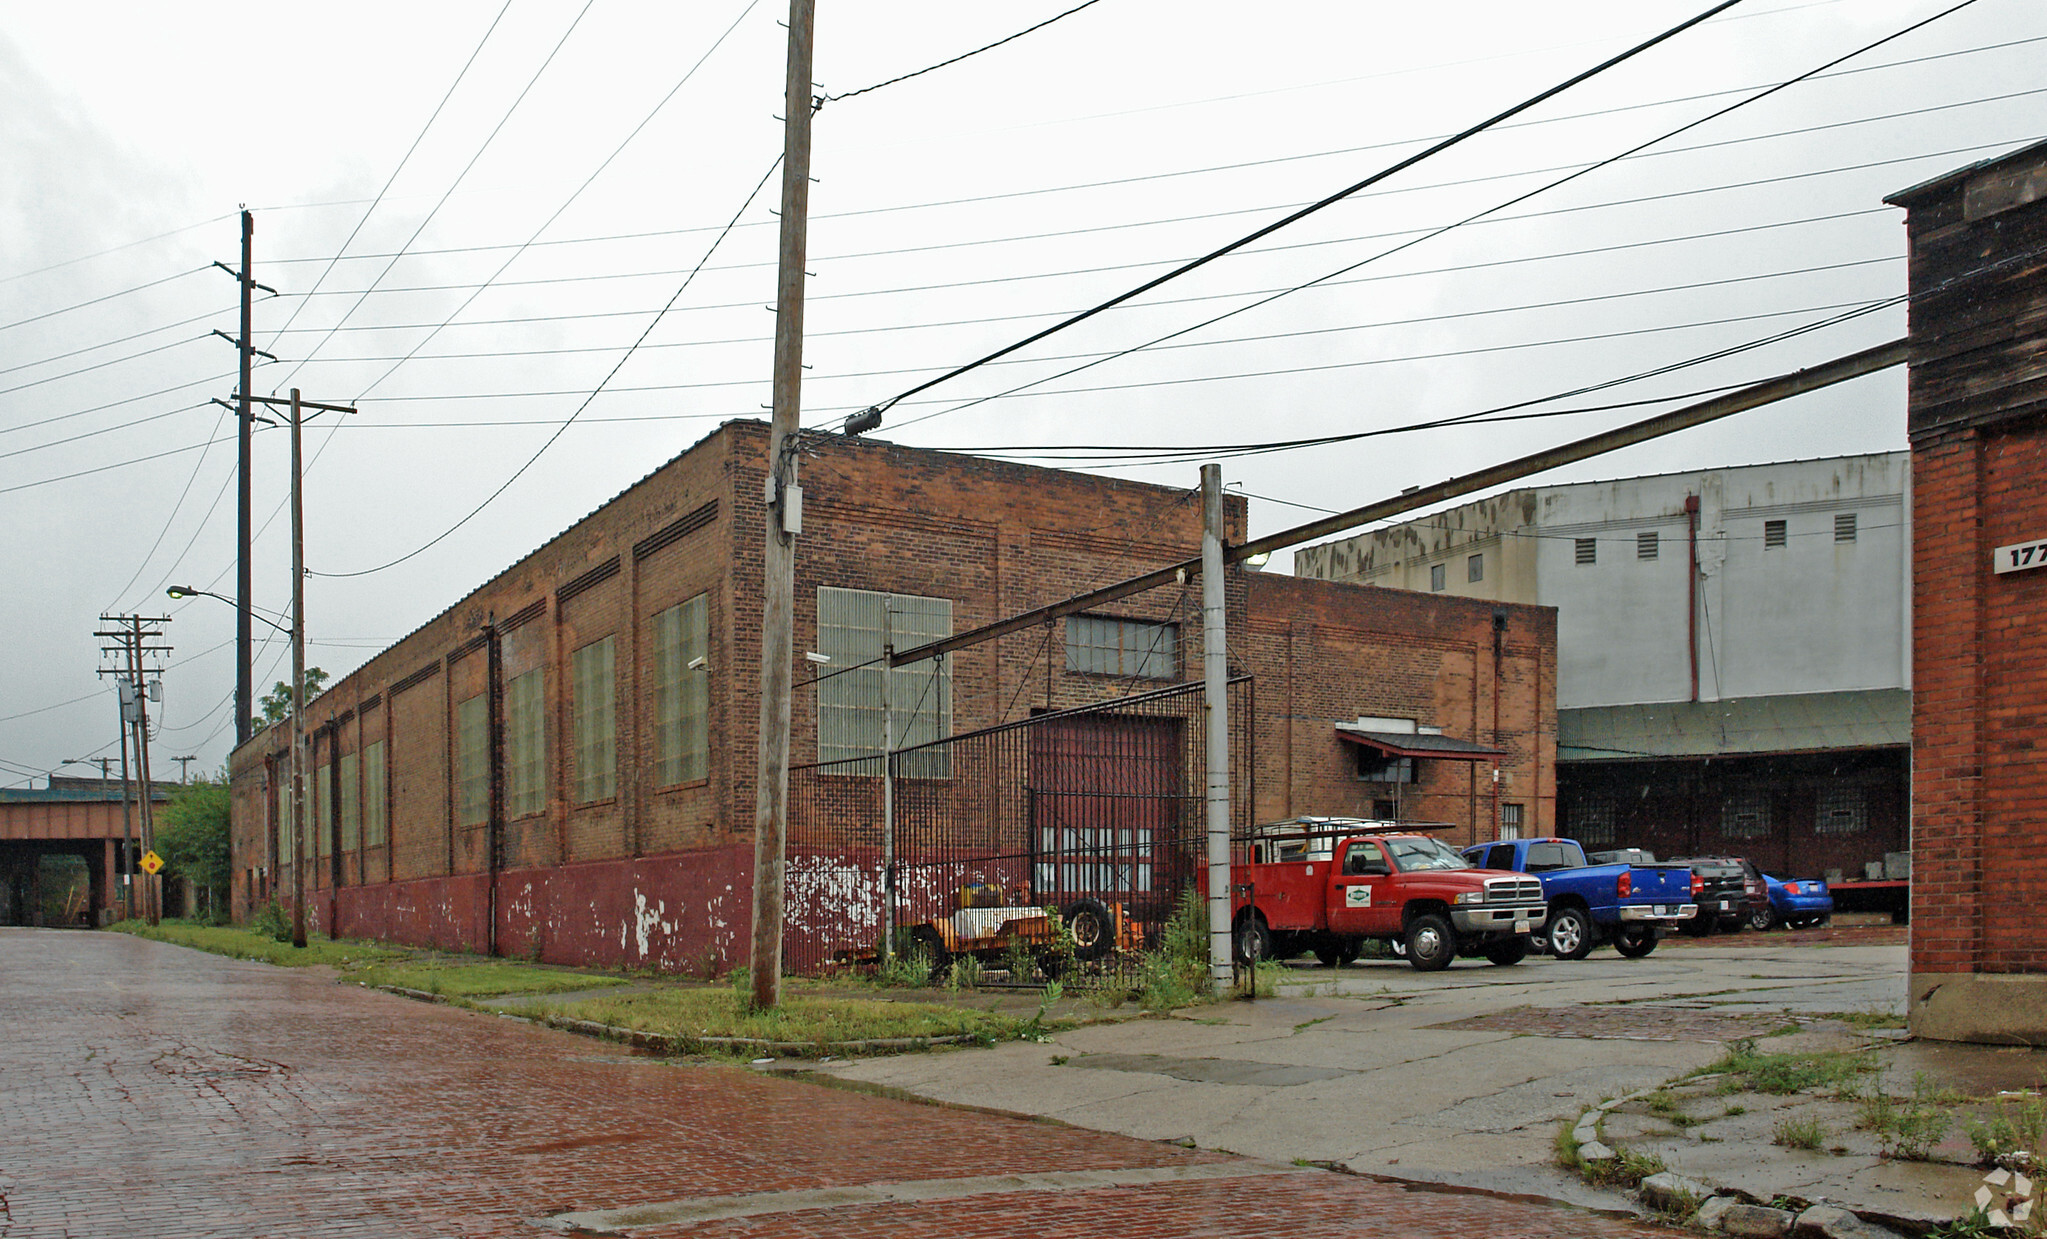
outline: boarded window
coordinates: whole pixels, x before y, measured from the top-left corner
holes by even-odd
[[[823,587],[818,590],[818,651],[829,658],[818,684],[819,761],[842,762],[858,758],[878,758],[884,746],[883,708],[890,709],[897,751],[950,736],[952,697],[951,668],[946,658],[928,659],[889,670],[882,662],[885,628],[897,650],[906,650],[952,635],[952,602],[946,599]],[[922,778],[951,777],[949,746],[941,745],[903,756],[896,769],[899,776]],[[832,767],[833,773],[881,775],[879,760]]]
[[[1660,542],[1660,534],[1654,531],[1638,532],[1636,539],[1637,560],[1655,560],[1659,558]]]
[[[341,848],[345,853],[359,849],[361,828],[360,814],[359,757],[351,752],[340,757],[340,816]]]
[[[708,732],[709,670],[708,659],[708,595],[700,594],[653,616],[653,663],[654,724],[653,751],[656,786],[670,786],[708,778]],[[700,662],[694,671],[689,664]]]
[[[1784,519],[1764,521],[1764,548],[1769,549],[1786,547],[1788,540],[1787,525]]]
[[[1841,513],[1834,516],[1834,542],[1839,543],[1855,542],[1857,535],[1857,515],[1853,513]]]
[[[542,669],[534,668],[511,679],[505,687],[506,813],[513,818],[539,813],[544,809],[546,800],[545,703],[544,675]]]
[[[615,685],[615,640],[609,636],[576,650],[572,656],[573,697],[573,730],[575,757],[575,799],[580,805],[612,799],[616,794]]]
[[[487,821],[489,809],[489,772],[487,703],[483,694],[477,694],[457,704],[456,803],[456,825],[461,826],[481,825]]]
[[[1610,847],[1615,841],[1615,819],[1614,802],[1610,796],[1592,795],[1578,798],[1570,804],[1569,835],[1587,847]]]
[[[1582,565],[1593,564],[1597,562],[1597,545],[1596,538],[1574,538],[1574,563]]]
[[[1483,554],[1470,555],[1467,560],[1467,582],[1480,582],[1484,579],[1483,562]]]
[[[1077,614],[1066,621],[1066,666],[1068,671],[1129,677],[1171,679],[1178,677],[1177,625]]]
[[[363,752],[363,809],[364,841],[366,847],[382,847],[387,841],[385,744],[380,740],[367,745]]]
[[[1721,833],[1725,839],[1751,839],[1765,836],[1770,830],[1770,807],[1767,792],[1760,788],[1730,789],[1723,798]]]
[[[1447,580],[1447,570],[1445,564],[1435,564],[1430,567],[1430,587],[1432,591],[1441,591],[1446,588]]]
[[[1866,789],[1860,784],[1845,781],[1823,785],[1818,789],[1814,828],[1816,833],[1831,834],[1859,833],[1867,829],[1867,806]]]

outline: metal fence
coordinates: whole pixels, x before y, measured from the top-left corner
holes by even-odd
[[[1171,914],[1185,889],[1201,889],[1205,849],[1205,734],[1202,684],[1194,683],[1028,718],[893,753],[894,779],[883,780],[878,758],[854,758],[791,768],[784,967],[801,974],[872,962],[881,943],[885,892],[893,888],[897,931],[954,916],[964,888],[979,888],[980,902],[1002,907],[1072,909],[1085,900],[1121,909],[1128,937],[1142,939]],[[1253,800],[1253,682],[1245,675],[1229,682],[1232,835],[1249,830]]]

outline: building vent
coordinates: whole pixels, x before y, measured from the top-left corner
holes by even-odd
[[[1659,552],[1659,533],[1654,531],[1637,533],[1637,560],[1657,560]]]
[[[1779,519],[1764,521],[1764,549],[1783,548],[1787,546],[1787,535],[1786,520]]]
[[[1574,553],[1575,563],[1582,565],[1596,563],[1596,538],[1574,538]]]
[[[1853,512],[1836,514],[1834,518],[1834,542],[1839,543],[1855,542],[1857,533],[1857,516]]]

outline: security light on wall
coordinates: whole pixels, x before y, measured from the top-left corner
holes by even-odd
[[[690,671],[704,670],[708,669],[708,659],[703,656],[699,656],[690,660],[686,665],[686,669]]]
[[[809,662],[820,665],[828,664],[832,659],[829,655],[824,654],[813,651],[809,651],[804,653],[804,658]]]

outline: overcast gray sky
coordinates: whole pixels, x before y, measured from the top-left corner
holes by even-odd
[[[255,390],[359,405],[359,416],[313,423],[307,485],[310,661],[341,675],[731,417],[765,416],[773,320],[776,180],[741,208],[780,152],[781,1],[13,6],[0,38],[0,504],[6,577],[0,681],[0,785],[21,785],[71,757],[118,753],[116,712],[91,634],[102,611],[173,615],[159,747],[217,769],[232,742],[233,610],[209,599],[170,603],[167,583],[233,592],[233,423],[210,400],[233,392],[235,299],[239,207],[256,212],[257,343],[280,359],[258,369]],[[1329,435],[1462,414],[1620,378],[1807,326],[1903,294],[1903,219],[1883,195],[2047,133],[2047,9],[2033,0],[1981,0],[1809,80],[1477,221],[1461,222],[1939,13],[1953,0],[1753,0],[1465,145],[1125,307],[896,406],[881,438],[1042,459],[1078,445],[1148,449],[1067,464],[1191,487],[1197,465],[1149,450]],[[823,108],[815,122],[805,424],[825,425],[1167,270],[1576,73],[1705,7],[1704,1],[1237,4],[1104,0],[998,50]],[[1643,415],[1640,407],[1227,459],[1260,534]],[[1560,480],[1902,448],[1903,375],[1894,371],[1558,473]],[[1072,7],[1075,0],[988,5],[820,0],[815,67],[821,92],[848,93],[969,51]],[[1756,380],[1902,335],[1899,307],[1554,407],[1667,397]],[[257,604],[289,605],[285,435],[266,430],[257,440]],[[1062,378],[1061,373],[1352,266],[1323,284]],[[287,673],[283,642],[258,650],[258,692]],[[385,569],[460,521],[531,460],[502,497],[432,548]]]

